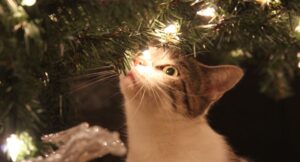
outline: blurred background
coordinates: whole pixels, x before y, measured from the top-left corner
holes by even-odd
[[[300,102],[300,5],[299,0],[157,0],[150,1],[142,0],[0,0],[0,151],[0,162],[14,161],[18,162],[25,158],[31,158],[51,151],[52,150],[39,139],[43,135],[65,130],[82,122],[98,125],[120,133],[126,144],[126,127],[122,105],[123,101],[118,86],[118,75],[128,69],[128,63],[134,55],[147,49],[150,42],[159,47],[169,47],[177,50],[184,55],[194,55],[202,62],[210,65],[231,64],[242,67],[246,74],[240,83],[213,106],[208,116],[209,122],[216,131],[225,136],[238,154],[248,157],[255,162],[300,162],[300,125]],[[109,155],[94,161],[107,162],[118,162],[125,159]],[[17,153],[6,158],[8,142],[13,136],[12,152]]]

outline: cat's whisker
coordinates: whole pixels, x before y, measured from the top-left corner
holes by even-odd
[[[158,106],[156,107],[161,107],[159,106],[163,103],[161,98],[160,97],[160,96],[156,90],[157,89],[155,89],[152,87],[150,87],[151,90],[155,101],[157,105]],[[158,111],[161,113],[163,113],[164,110],[162,110],[159,108],[158,109]]]
[[[170,86],[163,82],[158,81],[158,80],[156,81],[160,83],[159,84],[163,85],[161,86],[165,86],[165,87],[175,91],[181,94],[186,95],[192,97],[199,97],[199,95],[195,94],[188,94],[180,90],[174,88]]]
[[[86,70],[88,71],[93,71],[98,70],[109,69],[113,69],[116,67],[113,65],[108,65],[104,66],[98,66],[100,67],[90,68]]]
[[[195,54],[193,53],[188,54],[182,55],[182,57],[187,58],[185,57],[195,56]]]
[[[157,88],[157,90],[161,92],[160,94],[164,95],[164,99],[168,100],[169,103],[173,102],[172,101],[168,95],[166,94],[164,89],[163,89],[159,86],[155,87]],[[161,99],[160,97],[159,99]]]
[[[143,91],[141,99],[134,113],[133,114],[134,119],[140,109],[142,105],[142,101],[143,102],[146,91],[144,88],[145,87],[142,87],[144,91]]]
[[[110,73],[104,75],[92,77],[90,79],[86,79],[86,81],[82,81],[81,84],[77,85],[78,86],[88,84],[91,82],[96,81],[94,80],[105,79],[105,78],[110,76],[114,76],[117,74],[112,73],[108,74]]]
[[[69,93],[72,93],[83,89],[94,85],[97,83],[104,81],[105,81],[112,78],[117,77],[117,75],[109,75],[111,76],[107,76],[99,79],[100,78],[92,79],[94,80],[87,82],[89,83],[83,83],[78,86],[79,87],[74,89]]]
[[[97,83],[108,80],[109,79],[119,76],[116,74],[110,74],[112,75],[108,75],[104,77],[98,78],[100,77],[97,77],[91,80],[89,80],[89,83],[84,83],[80,84],[77,88],[74,89],[69,92],[71,94],[75,92],[83,89],[96,84]]]
[[[162,98],[168,100],[169,103],[173,102],[165,92],[166,91],[161,88],[163,87],[158,86],[157,84],[156,87],[157,91],[160,91],[163,96],[164,97],[159,97],[159,100],[162,100]],[[171,117],[174,116],[171,114],[175,112],[172,112],[172,109],[163,109],[161,110],[165,115],[166,113],[166,115],[170,122],[171,121],[175,119]],[[175,126],[176,125],[171,125],[173,124],[169,125],[170,131],[176,133]]]
[[[117,72],[113,70],[108,70],[110,71],[102,71],[91,73],[86,74],[82,75],[74,76],[67,79],[70,80],[79,80],[87,78],[89,78],[97,76],[103,76],[109,74],[117,74]]]
[[[162,89],[163,88],[161,88],[158,86],[156,86],[156,89],[161,92],[159,93],[165,96],[161,98],[160,96],[159,98],[158,92],[155,91],[156,94],[161,104],[162,102],[162,98],[169,100],[167,99],[169,99]],[[169,113],[169,110],[167,109],[162,109],[164,110],[160,110],[162,111],[167,114],[165,115],[171,120],[172,119]]]
[[[156,97],[158,97],[158,96],[155,92],[151,86],[151,91],[153,95],[155,101],[158,106],[160,103],[160,101],[159,103]]]
[[[142,84],[141,86],[135,95],[130,99],[129,98],[129,102],[133,101],[139,94],[142,90],[144,86]]]

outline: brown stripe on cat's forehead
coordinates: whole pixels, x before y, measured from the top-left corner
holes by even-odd
[[[186,93],[184,97],[183,98],[182,102],[185,106],[183,107],[187,110],[185,110],[185,115],[189,117],[196,117],[201,114],[205,112],[205,111],[208,107],[210,102],[201,97],[202,88],[203,88],[202,84],[204,84],[205,79],[202,73],[202,71],[201,67],[198,62],[194,59],[185,57],[187,58],[182,58],[177,62],[180,67],[182,84],[182,89],[180,89]]]

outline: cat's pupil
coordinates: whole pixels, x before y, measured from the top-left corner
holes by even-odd
[[[166,73],[166,74],[171,75],[171,76],[175,74],[175,69],[173,68],[167,68]]]

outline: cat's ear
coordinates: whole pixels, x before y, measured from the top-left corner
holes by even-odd
[[[244,75],[244,73],[242,69],[236,66],[231,65],[213,66],[208,66],[200,64],[201,67],[203,76],[202,78],[204,82],[203,89],[202,89],[205,96],[207,96],[213,99],[217,99],[221,97],[224,93],[234,87]]]

